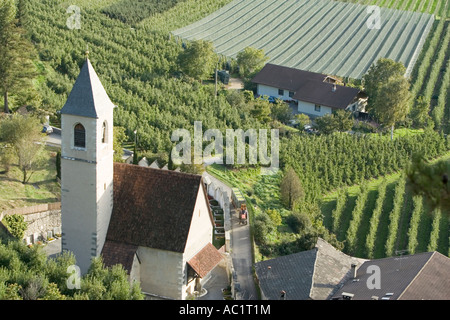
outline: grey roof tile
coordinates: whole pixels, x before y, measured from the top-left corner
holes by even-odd
[[[112,103],[98,77],[88,58],[81,69],[80,73],[64,106],[61,110],[61,114],[67,114],[92,118],[98,118],[98,108],[114,108],[114,104]]]

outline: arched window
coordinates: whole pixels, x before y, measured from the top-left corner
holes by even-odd
[[[107,121],[103,122],[102,129],[102,143],[107,143],[107,124],[106,122]]]
[[[86,146],[86,134],[84,126],[82,124],[78,123],[74,128],[74,147],[85,148]]]

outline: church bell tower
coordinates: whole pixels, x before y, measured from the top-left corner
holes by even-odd
[[[83,275],[87,272],[93,257],[99,256],[104,244],[113,206],[113,111],[114,107],[90,62],[87,57],[65,105],[61,110],[61,199],[62,221],[62,250],[72,251]]]

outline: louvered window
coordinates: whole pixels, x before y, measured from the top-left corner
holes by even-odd
[[[84,126],[80,124],[77,124],[74,129],[74,146],[80,148],[85,148],[86,146],[86,134]]]

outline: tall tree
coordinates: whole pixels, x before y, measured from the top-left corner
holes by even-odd
[[[431,118],[429,115],[430,106],[429,104],[423,96],[419,96],[417,99],[416,103],[412,108],[410,112],[410,116],[412,120],[414,125],[418,127],[425,127],[427,123]]]
[[[367,109],[378,119],[378,121],[386,127],[391,127],[391,139],[393,139],[393,131],[396,122],[404,120],[409,111],[410,94],[409,89],[410,85],[408,80],[404,77],[406,70],[402,63],[396,62],[390,59],[385,58],[381,58],[372,66],[364,77],[364,88],[369,97]]]
[[[319,131],[325,134],[329,134],[336,131],[342,132],[349,131],[353,127],[354,121],[351,112],[344,110],[336,110],[331,114],[327,114],[324,116],[320,117],[315,120],[316,125]]]
[[[281,200],[289,209],[293,209],[296,202],[300,201],[304,196],[304,191],[299,178],[295,171],[290,166],[284,174],[280,186]]]
[[[186,49],[179,54],[178,59],[178,64],[180,68],[184,73],[193,78],[197,80],[201,81],[207,78],[212,74],[217,63],[217,59],[212,42],[203,40],[197,40],[190,43]]]
[[[46,159],[46,154],[44,151],[45,146],[44,141],[45,137],[41,132],[41,127],[40,122],[37,118],[24,116],[17,114],[15,114],[10,117],[6,118],[0,122],[0,140],[4,145],[4,147],[9,149],[17,158],[19,168],[23,174],[23,178],[22,183],[27,183],[35,169]]]
[[[423,196],[433,209],[438,208],[442,209],[442,212],[450,213],[450,184],[449,180],[450,170],[450,160],[442,160],[436,163],[430,163],[426,161],[422,155],[415,154],[411,162],[406,170],[407,181],[415,194]]]
[[[265,63],[269,59],[265,54],[263,49],[258,49],[251,47],[246,47],[245,49],[237,54],[237,62],[239,69],[240,75],[244,77],[248,77],[263,68]]]
[[[29,40],[25,38],[25,32],[18,24],[16,17],[17,11],[14,0],[0,0],[0,91],[2,92],[4,100],[4,113],[10,113],[9,100],[9,93],[16,91],[22,91],[28,88],[32,88],[32,80],[36,75],[36,71],[31,59],[35,56],[35,51],[33,46]]]

